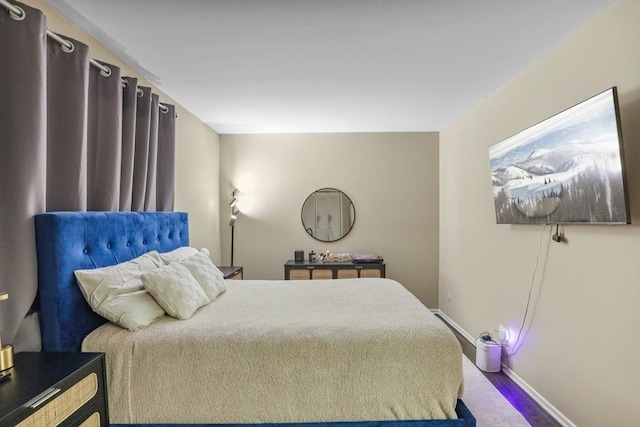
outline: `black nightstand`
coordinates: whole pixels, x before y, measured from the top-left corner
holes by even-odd
[[[109,426],[104,358],[104,353],[65,353],[26,352],[14,354],[14,367],[6,371],[11,373],[11,378],[0,383],[0,426],[16,425],[24,421],[26,425],[45,425],[105,427]]]
[[[243,266],[219,266],[217,267],[223,274],[225,279],[239,280],[243,280]]]

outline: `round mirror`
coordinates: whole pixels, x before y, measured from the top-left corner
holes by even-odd
[[[319,241],[327,242],[331,242],[339,240],[348,234],[355,222],[355,209],[351,200],[345,193],[333,188],[323,188],[314,192],[308,196],[303,205],[301,214],[303,226],[308,234]]]

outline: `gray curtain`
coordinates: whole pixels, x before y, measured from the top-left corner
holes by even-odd
[[[148,163],[147,168],[145,194],[143,211],[156,211],[156,181],[157,177],[158,135],[159,98],[158,94],[151,94],[151,110],[149,136],[148,149]]]
[[[108,64],[103,64],[110,68],[111,74],[107,76],[103,75],[100,69],[92,66],[89,71],[89,96],[87,150],[87,209],[93,211],[118,211],[120,204],[121,174],[123,123],[123,89],[121,79],[121,72],[119,68]]]
[[[24,20],[16,21],[2,10],[0,17],[0,102],[0,234],[0,292],[9,292],[9,301],[0,301],[0,335],[3,344],[12,342],[17,347],[39,349],[39,331],[37,322],[29,312],[36,295],[37,271],[35,261],[35,238],[33,226],[33,215],[44,211],[46,204],[46,172],[47,150],[42,141],[46,140],[47,69],[46,64],[46,18],[37,10],[22,5],[27,14]]]
[[[139,88],[135,78],[121,78],[121,71],[113,65],[105,64],[112,72],[107,76],[91,64],[89,48],[81,42],[60,36],[74,44],[73,52],[64,51],[59,43],[46,35],[46,19],[39,10],[14,2],[27,13],[23,20],[16,20],[0,6],[0,233],[0,292],[9,292],[9,301],[0,301],[0,334],[3,343],[13,343],[17,351],[40,350],[40,339],[37,314],[33,309],[37,291],[37,268],[33,215],[46,211],[119,210],[156,210],[158,202],[161,210],[172,210],[174,195],[175,110],[172,105],[165,106],[170,114],[159,113],[159,98],[148,88]]]
[[[120,211],[131,211],[133,190],[133,181],[136,123],[136,118],[138,93],[137,78],[125,77],[124,79],[122,115],[122,137],[121,172],[120,195]],[[144,93],[140,89],[140,94]]]
[[[174,192],[175,160],[175,107],[171,105],[166,105],[166,109],[160,109],[158,128],[158,166],[157,164],[158,171],[156,183],[156,211],[174,211]]]
[[[51,211],[69,210],[82,211],[87,208],[87,103],[89,87],[89,50],[87,46],[75,40],[66,38],[75,46],[73,52],[65,52],[55,40],[47,37],[47,132],[46,145],[47,149],[46,210]]]
[[[142,91],[142,95],[138,96],[137,103],[135,128],[134,163],[131,211],[143,211],[144,207],[147,176],[149,161],[149,146],[151,119],[151,108],[152,104],[151,93],[151,88],[147,87],[139,87]]]

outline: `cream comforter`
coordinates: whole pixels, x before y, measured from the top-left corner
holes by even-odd
[[[428,419],[456,418],[456,399],[462,391],[462,360],[460,345],[448,328],[399,283],[388,279],[350,279],[321,281],[227,281],[228,290],[212,303],[202,308],[190,320],[176,320],[167,316],[140,331],[130,332],[112,324],[103,325],[85,338],[82,350],[106,352],[109,406],[111,423],[248,423]]]

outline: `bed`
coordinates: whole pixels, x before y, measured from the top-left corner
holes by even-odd
[[[79,289],[73,271],[115,265],[152,251],[164,253],[189,245],[188,215],[177,213],[54,212],[35,216],[39,279],[39,297],[43,350],[61,352],[104,351],[106,355],[111,423],[131,425],[283,425],[366,426],[475,426],[475,420],[460,398],[462,392],[461,349],[451,332],[398,283],[388,279],[351,279],[329,283],[285,281],[227,281],[227,291],[216,300],[197,311],[190,320],[177,320],[167,316],[134,333],[112,324],[92,311]]]

